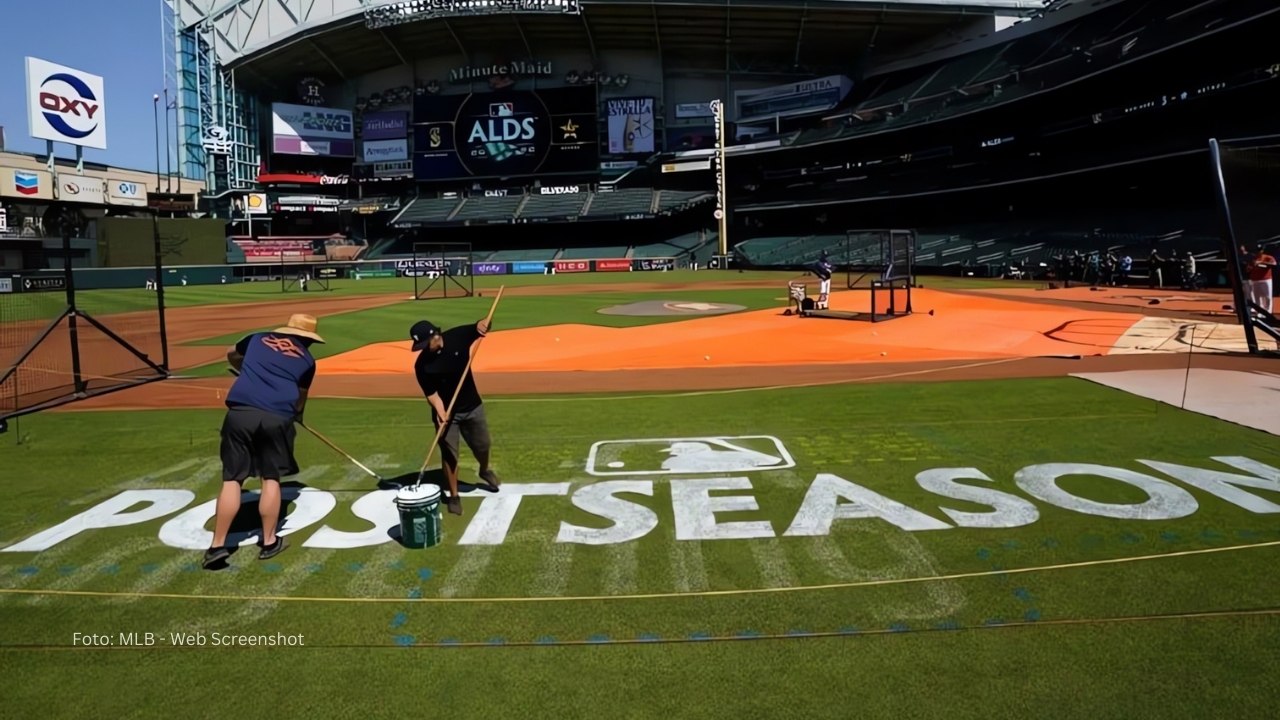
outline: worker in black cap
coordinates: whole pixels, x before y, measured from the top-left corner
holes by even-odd
[[[480,466],[479,476],[494,492],[500,487],[500,480],[490,465],[491,440],[483,403],[472,374],[468,371],[468,363],[474,344],[490,330],[486,320],[445,330],[424,319],[413,325],[410,332],[413,351],[419,353],[415,361],[415,374],[421,389],[432,408],[435,427],[438,432],[443,424],[447,426],[440,439],[441,461],[449,489],[447,504],[450,514],[462,515],[458,487],[459,437],[466,442]]]

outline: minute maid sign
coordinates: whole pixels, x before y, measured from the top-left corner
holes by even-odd
[[[1280,492],[1280,469],[1242,456],[1222,456],[1194,465],[1139,459],[1142,470],[1088,463],[1054,462],[1025,466],[1008,477],[992,477],[978,467],[940,467],[917,472],[914,483],[937,499],[914,508],[851,479],[823,471],[814,475],[790,519],[776,525],[768,520],[744,520],[740,514],[762,509],[753,491],[757,484],[771,485],[768,473],[795,468],[794,459],[779,439],[768,436],[602,440],[589,451],[585,472],[602,480],[587,483],[553,482],[505,483],[497,494],[484,493],[475,514],[456,542],[460,545],[499,545],[508,541],[513,522],[526,503],[571,502],[577,510],[595,516],[586,526],[562,519],[555,531],[555,542],[605,546],[635,541],[652,533],[661,522],[655,503],[670,503],[676,541],[704,541],[829,535],[839,522],[885,522],[907,532],[1016,528],[1037,523],[1043,506],[1090,516],[1130,521],[1174,520],[1196,514],[1201,503],[1189,490],[1256,514],[1280,514],[1280,505],[1263,494]],[[215,499],[194,505],[196,494],[188,489],[127,490],[1,550],[10,554],[39,552],[102,529],[163,521],[156,532],[161,543],[184,550],[203,550],[211,544]],[[281,490],[292,507],[279,532],[286,536],[316,526],[301,546],[328,549],[353,549],[394,542],[388,532],[399,525],[394,489],[370,491],[339,511],[336,495],[321,489],[289,487]],[[1063,479],[1086,475],[1123,487],[1143,500],[1130,503],[1103,502],[1075,494]],[[230,535],[229,543],[255,544],[256,533]],[[336,510],[342,517],[334,524],[358,530],[340,530],[324,521]],[[186,461],[172,472],[188,471],[196,463]],[[256,493],[245,493],[245,502],[256,502]]]

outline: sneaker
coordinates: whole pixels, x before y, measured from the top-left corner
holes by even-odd
[[[217,566],[226,562],[230,556],[230,550],[225,547],[209,548],[204,554],[202,563],[203,569],[212,569]]]
[[[451,496],[446,499],[446,506],[450,514],[461,516],[463,515],[462,505],[459,497],[455,496]]]
[[[487,469],[480,472],[479,477],[495,490],[499,488],[502,483],[496,473],[491,469]]]
[[[263,546],[259,554],[259,560],[265,560],[277,555],[287,548],[288,544],[286,538],[278,535],[276,541],[270,546]]]

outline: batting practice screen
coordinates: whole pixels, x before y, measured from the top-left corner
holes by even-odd
[[[474,279],[472,273],[472,252],[470,243],[414,243],[414,257],[400,270],[403,274],[414,278],[414,299],[461,297],[471,296],[474,292]]]

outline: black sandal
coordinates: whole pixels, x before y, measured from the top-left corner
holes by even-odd
[[[263,546],[259,554],[259,560],[265,560],[277,555],[287,548],[288,544],[284,536],[277,536],[276,542],[269,546]]]
[[[202,563],[203,569],[211,569],[215,566],[228,560],[231,554],[229,549],[225,547],[214,547],[205,551]]]

